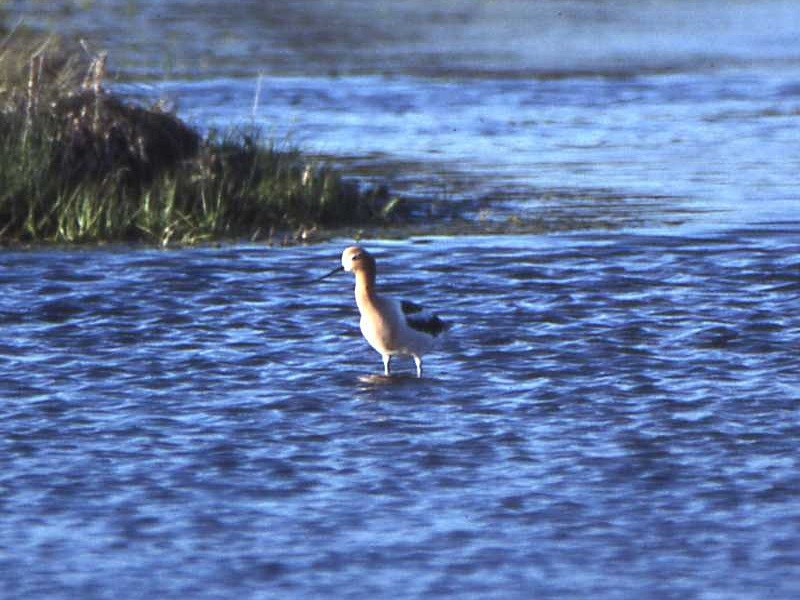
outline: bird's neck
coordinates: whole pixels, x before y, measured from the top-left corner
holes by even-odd
[[[373,304],[375,300],[375,272],[372,270],[360,270],[355,273],[355,296],[357,305],[361,308],[366,305]]]

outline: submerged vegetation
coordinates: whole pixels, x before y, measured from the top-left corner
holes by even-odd
[[[0,42],[0,243],[137,241],[161,244],[182,244],[229,238],[267,239],[281,231],[299,235],[314,228],[379,222],[397,202],[388,199],[385,188],[362,189],[333,169],[304,159],[298,151],[275,148],[257,130],[213,132],[203,136],[160,106],[143,107],[117,97],[105,87],[106,54],[92,55],[83,48],[66,48],[58,41],[10,32]]]

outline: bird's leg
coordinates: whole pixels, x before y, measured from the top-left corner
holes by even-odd
[[[422,377],[422,361],[420,357],[416,355],[412,355],[416,366],[417,372],[417,377],[420,378]]]
[[[391,355],[382,355],[383,362],[384,366],[384,372],[385,376],[389,376],[390,374],[390,365]]]

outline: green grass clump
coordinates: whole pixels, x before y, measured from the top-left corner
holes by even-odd
[[[91,57],[82,51],[67,52],[51,40],[16,45],[6,38],[0,45],[0,243],[139,241],[160,244],[183,244],[227,238],[264,239],[276,231],[298,231],[319,227],[376,222],[387,213],[388,199],[383,188],[365,190],[326,166],[309,162],[296,150],[281,150],[267,143],[258,131],[214,132],[204,137],[170,113],[155,107],[140,107],[122,100],[104,89],[105,55]]]

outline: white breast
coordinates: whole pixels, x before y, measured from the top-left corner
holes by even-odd
[[[367,341],[375,350],[383,355],[388,354],[411,354],[422,355],[430,346],[432,342],[432,337],[408,327],[399,302],[392,299],[376,296],[374,302],[369,305],[359,307],[361,314],[360,326],[362,333]]]

